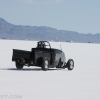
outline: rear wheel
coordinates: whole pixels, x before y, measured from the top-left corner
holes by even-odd
[[[68,70],[73,70],[74,66],[74,61],[71,59],[69,59],[67,63],[67,66]]]
[[[49,63],[48,59],[42,59],[41,66],[42,70],[47,71],[49,68]]]
[[[23,69],[23,64],[21,64],[18,62],[15,63],[17,69],[19,70]]]

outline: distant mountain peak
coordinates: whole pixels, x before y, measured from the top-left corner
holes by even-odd
[[[6,21],[2,18],[0,18],[0,24],[5,24],[9,22]]]

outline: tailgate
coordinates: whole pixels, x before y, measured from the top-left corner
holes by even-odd
[[[30,53],[32,52],[28,51],[21,50],[15,49],[13,49],[12,60],[12,61],[16,61],[18,59],[22,58],[26,59],[30,59]]]

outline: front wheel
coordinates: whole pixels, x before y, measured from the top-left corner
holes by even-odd
[[[74,61],[71,59],[69,59],[67,63],[67,66],[68,70],[73,70],[74,66]]]
[[[48,59],[42,59],[41,66],[42,70],[47,71],[49,68],[49,63]]]
[[[21,64],[17,62],[15,64],[17,69],[19,70],[23,69],[23,64]]]

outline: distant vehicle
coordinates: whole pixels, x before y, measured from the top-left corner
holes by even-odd
[[[71,43],[74,41],[69,40],[71,41],[65,41]]]
[[[32,48],[31,51],[27,51],[23,50],[13,49],[12,60],[13,61],[15,61],[16,68],[20,70],[21,69],[25,66],[37,66],[42,68],[42,70],[46,71],[50,68],[68,68],[68,70],[73,70],[74,66],[74,62],[73,59],[69,59],[67,63],[66,64],[66,60],[65,62],[66,58],[64,52],[62,50],[56,49],[51,48],[51,46],[49,42],[47,41],[39,41],[38,43],[37,41],[37,46],[36,48]]]
[[[88,43],[95,43],[90,41],[89,41]]]

